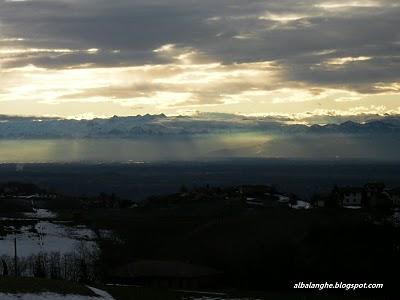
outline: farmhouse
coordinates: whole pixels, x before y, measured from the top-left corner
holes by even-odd
[[[334,195],[339,205],[339,206],[346,207],[359,207],[363,206],[363,199],[364,189],[361,187],[336,187],[333,192]]]
[[[336,202],[339,207],[365,207],[374,209],[375,208],[387,208],[393,206],[393,197],[395,196],[395,192],[391,193],[385,189],[385,185],[382,183],[368,183],[361,187],[335,187],[332,192],[332,200]]]

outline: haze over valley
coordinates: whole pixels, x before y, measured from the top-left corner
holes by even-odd
[[[399,144],[400,119],[396,117],[370,116],[361,122],[348,121],[331,124],[299,124],[290,119],[259,117],[249,117],[225,114],[199,114],[195,116],[168,117],[164,115],[150,115],[131,117],[115,117],[108,119],[74,120],[50,118],[16,117],[3,116],[0,125],[0,162],[26,163],[31,162],[125,162],[191,160],[236,158],[278,158],[321,159],[368,159],[382,161],[396,161],[400,159],[400,155],[396,149]]]

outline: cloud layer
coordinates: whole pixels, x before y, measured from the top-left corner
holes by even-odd
[[[397,0],[356,1],[346,0],[263,1],[251,0],[190,1],[186,0],[122,0],[118,1],[96,0],[28,0],[24,1],[0,0],[0,108],[2,112],[13,114],[105,116],[150,113],[186,114],[196,111],[212,111],[249,114],[313,114],[321,110],[349,116],[360,109],[368,113],[389,113],[398,111],[398,97],[400,93],[400,24],[400,5]]]

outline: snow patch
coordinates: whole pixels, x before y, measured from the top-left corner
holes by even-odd
[[[291,205],[289,204],[290,207],[294,209],[309,209],[311,208],[311,204],[307,202],[303,201],[297,201],[297,204],[295,205]]]
[[[112,296],[105,292],[100,290],[88,287],[98,296],[88,296],[76,295],[72,294],[62,295],[54,293],[29,294],[10,294],[0,293],[0,299],[5,300],[116,300]]]
[[[344,208],[351,209],[360,209],[363,207],[359,206],[344,206]]]
[[[279,197],[278,198],[278,202],[283,203],[288,203],[290,202],[290,198],[287,196],[276,194],[275,196]]]
[[[57,217],[57,214],[46,209],[34,209],[34,212],[30,213],[24,213],[24,215],[30,218],[45,219],[52,219]]]
[[[103,298],[101,299],[114,299],[110,294],[105,291],[95,288],[88,286],[87,287],[91,290],[97,295],[101,297]]]

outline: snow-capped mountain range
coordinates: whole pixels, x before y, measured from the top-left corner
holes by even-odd
[[[253,132],[271,134],[357,134],[361,135],[370,134],[400,134],[400,118],[395,116],[382,117],[360,123],[351,121],[337,124],[328,124],[324,125],[316,124],[309,125],[288,123],[284,118],[262,117],[248,117],[239,115],[221,114],[200,114],[192,116],[181,116],[169,117],[161,115],[142,115],[126,117],[114,117],[107,119],[79,120],[70,119],[26,117],[0,116],[0,139],[22,139],[26,138],[39,139],[68,138],[133,138],[151,136],[185,136],[230,133],[249,133]]]

